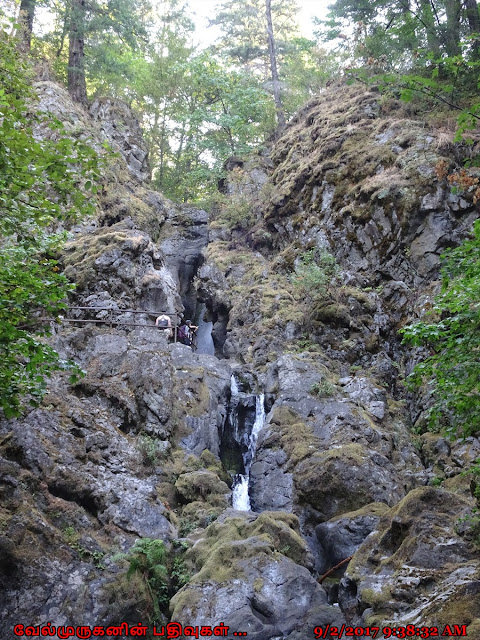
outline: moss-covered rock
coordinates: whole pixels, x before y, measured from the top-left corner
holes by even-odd
[[[214,494],[224,495],[229,493],[229,488],[215,473],[205,470],[201,470],[183,474],[178,478],[175,484],[177,491],[183,500],[187,502],[200,499],[206,500],[209,495]]]
[[[416,622],[420,618],[423,625],[439,627],[454,619],[470,625],[477,617],[480,604],[480,553],[456,531],[460,518],[471,511],[472,505],[462,497],[443,490],[426,487],[413,490],[396,506],[383,515],[376,531],[360,547],[354,556],[341,583],[340,600],[349,618],[355,623],[361,619],[361,613],[366,609],[370,610],[366,624],[393,624],[397,626]]]
[[[194,574],[190,581],[171,601],[172,618],[185,624],[188,619],[188,624],[210,624],[221,619],[232,629],[237,628],[247,632],[252,638],[271,637],[297,629],[306,630],[314,619],[320,622],[330,616],[331,620],[341,620],[338,611],[326,604],[326,595],[304,567],[311,565],[312,560],[305,543],[299,534],[299,523],[294,515],[274,512],[258,515],[233,513],[210,525],[204,532],[195,534],[196,542],[185,554],[185,563],[190,565]]]
[[[359,508],[372,502],[381,501],[392,506],[405,494],[403,488],[389,484],[393,469],[389,470],[389,464],[387,460],[371,454],[369,450],[358,444],[352,443],[314,455],[300,463],[295,469],[294,480],[300,502],[307,502],[320,512],[325,519]]]

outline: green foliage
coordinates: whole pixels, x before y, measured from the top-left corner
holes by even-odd
[[[266,11],[264,0],[249,0],[249,2],[240,3],[233,0],[226,0],[217,7],[217,14],[213,22],[222,30],[222,35],[219,39],[218,46],[230,59],[251,73],[262,76],[269,67],[270,63],[268,52]],[[275,36],[278,52],[281,57],[291,37],[298,36],[298,25],[296,19],[297,6],[293,0],[273,0],[272,5],[272,17],[275,27]]]
[[[390,0],[338,0],[329,6],[330,13],[326,21],[318,21],[320,28],[318,37],[336,42],[338,47],[345,49],[356,59],[365,62],[371,58],[402,70],[423,65],[430,55],[438,57],[452,57],[460,54],[460,40],[470,37],[469,52],[472,58],[476,56],[477,43],[476,38],[480,29],[480,17],[475,3],[458,0],[435,0],[413,3],[405,1],[397,2]],[[353,28],[353,38],[345,37]]]
[[[73,526],[67,526],[64,531],[65,538],[67,543],[72,549],[78,553],[82,561],[92,563],[97,568],[102,570],[105,569],[104,559],[105,553],[99,550],[89,550],[80,543],[79,539],[79,535],[76,531]]]
[[[156,439],[146,434],[142,434],[139,439],[139,443],[138,447],[140,452],[142,455],[144,464],[148,466],[155,467],[159,462],[161,456],[161,452],[158,443]]]
[[[145,538],[136,541],[135,545],[125,554],[117,554],[113,560],[123,560],[128,563],[127,578],[129,581],[135,577],[140,580],[145,590],[144,599],[149,599],[146,603],[146,614],[154,624],[163,621],[168,610],[169,599],[190,580],[191,575],[184,561],[184,554],[190,545],[182,540],[173,540],[173,551],[169,552],[164,541]]]
[[[1,29],[0,41],[0,191],[0,406],[7,417],[18,416],[22,409],[22,398],[27,396],[30,404],[37,405],[45,389],[46,379],[55,369],[68,368],[73,364],[60,361],[57,353],[42,341],[42,337],[50,334],[50,320],[64,309],[66,297],[72,286],[60,272],[55,258],[63,236],[52,231],[58,223],[67,223],[95,209],[86,192],[95,192],[94,180],[98,177],[98,161],[96,153],[84,141],[68,137],[61,123],[46,114],[31,114],[31,105],[35,98],[30,88],[28,66],[19,57],[14,41]],[[33,126],[43,131],[42,136],[34,135]],[[74,369],[77,378],[81,371]]]
[[[253,220],[252,204],[248,198],[239,194],[233,194],[233,195],[225,198],[224,203],[221,209],[221,215],[217,218],[231,228],[248,228]]]
[[[313,384],[310,389],[310,393],[320,398],[323,397],[331,396],[334,394],[335,388],[333,384],[328,380],[323,377],[321,381]]]
[[[102,4],[96,1],[87,4],[80,21],[84,30],[86,86],[89,98],[111,94],[128,102],[139,115],[150,150],[149,158],[155,187],[175,201],[193,201],[207,197],[216,190],[218,180],[224,176],[223,164],[229,156],[247,154],[267,141],[275,127],[275,113],[267,42],[265,4],[263,0],[240,3],[229,0],[218,7],[217,15],[212,22],[218,24],[222,33],[217,42],[206,50],[193,46],[193,21],[188,17],[189,9],[184,0],[163,0],[150,6],[146,0],[133,4],[127,0],[111,0]],[[291,115],[336,73],[337,59],[308,39],[300,36],[296,19],[297,8],[295,0],[273,0],[272,11],[283,98],[287,116]],[[57,77],[63,81],[67,79],[69,32],[72,22],[72,1],[53,5],[53,30],[34,39],[34,50],[39,59],[47,58]]]
[[[130,102],[131,94],[125,79],[131,77],[134,70],[134,60],[140,52],[141,45],[147,37],[147,30],[150,25],[148,1],[141,0],[133,3],[128,0],[108,0],[104,2],[91,1],[80,6],[71,0],[65,2],[49,3],[50,16],[53,22],[52,28],[40,37],[34,38],[33,53],[37,58],[47,57],[59,79],[66,81],[69,61],[68,57],[70,30],[74,23],[80,24],[85,48],[85,58],[83,62],[86,72],[89,96],[103,94],[107,86],[116,97],[121,97]]]
[[[181,588],[188,583],[191,578],[191,572],[187,568],[184,560],[183,556],[176,556],[173,561],[171,572],[172,585],[175,592]]]
[[[124,559],[128,562],[129,566],[127,573],[127,578],[131,578],[134,574],[139,576],[145,586],[151,599],[152,611],[152,623],[159,623],[163,618],[163,614],[169,602],[169,589],[168,570],[166,565],[168,553],[165,544],[162,540],[156,540],[148,538],[144,538],[136,541],[135,545],[125,554],[118,554],[115,559]]]
[[[180,523],[179,530],[179,534],[181,537],[185,537],[197,529],[199,525],[195,522],[193,522],[187,518],[182,518]]]
[[[175,103],[175,112],[170,101],[167,121],[163,126],[164,114],[161,118],[163,135],[177,140],[177,145],[167,144],[159,157],[161,164],[153,171],[155,185],[173,199],[183,201],[201,198],[216,190],[218,179],[224,174],[223,165],[228,156],[245,154],[263,142],[274,120],[272,106],[259,81],[245,72],[229,69],[209,51],[191,57],[176,67],[178,86],[173,90],[180,98]],[[170,127],[169,133],[164,132]]]
[[[297,291],[303,299],[312,302],[318,301],[323,299],[327,296],[328,290],[338,272],[338,268],[334,256],[325,249],[311,249],[303,254],[295,266],[295,272],[293,276],[292,281]]]
[[[293,115],[303,104],[309,98],[320,90],[330,78],[334,77],[338,71],[338,57],[317,46],[315,42],[300,35],[297,19],[297,3],[291,0],[274,0],[271,7],[282,97],[287,117]],[[272,108],[273,92],[268,48],[265,0],[254,0],[244,3],[227,0],[217,8],[217,14],[213,22],[219,27],[222,33],[215,46],[227,65],[232,65],[245,71],[252,77],[256,78]],[[274,121],[269,123],[273,131]]]
[[[480,220],[474,223],[473,236],[455,249],[445,254],[442,272],[442,291],[436,298],[432,312],[439,320],[431,322],[420,322],[406,327],[403,331],[404,341],[416,346],[426,346],[430,351],[430,355],[416,366],[408,380],[412,388],[424,385],[432,403],[428,413],[428,421],[430,429],[443,430],[452,436],[476,434],[480,429],[480,336]]]

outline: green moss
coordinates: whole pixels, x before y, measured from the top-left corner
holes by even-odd
[[[270,429],[274,431],[278,438],[277,443],[287,454],[289,461],[289,467],[294,467],[301,461],[319,450],[320,446],[318,439],[314,436],[311,430],[299,417],[294,411],[284,405],[274,409],[271,418]]]
[[[351,323],[351,318],[349,310],[345,305],[337,303],[333,303],[325,305],[323,302],[314,307],[312,315],[315,320],[338,327],[349,327]]]
[[[376,502],[370,503],[354,511],[346,513],[343,513],[331,519],[330,522],[333,522],[340,519],[354,519],[359,518],[363,516],[373,516],[382,517],[390,508],[385,503]]]
[[[182,399],[181,406],[184,413],[189,416],[195,417],[199,417],[208,412],[210,400],[210,394],[208,386],[205,381],[199,379],[195,376],[195,372],[189,368],[181,374],[183,375],[175,377],[174,386],[176,397]],[[203,378],[203,370],[201,374]]]
[[[255,592],[258,593],[263,589],[264,585],[265,584],[263,579],[259,578],[256,578],[253,583],[253,587]]]
[[[63,261],[65,265],[65,273],[69,279],[77,283],[78,288],[81,289],[85,287],[89,280],[95,278],[96,274],[95,261],[106,252],[122,246],[125,242],[127,238],[127,233],[123,230],[112,230],[112,228],[103,228],[96,231],[91,234],[82,236],[74,241],[68,242],[65,246]]]
[[[166,218],[166,202],[165,205],[165,211],[163,214],[155,207],[150,206],[147,202],[150,192],[141,186],[136,186],[133,192],[125,187],[123,183],[117,183],[113,185],[107,185],[105,194],[100,201],[101,206],[100,223],[105,226],[110,226],[127,218],[131,218],[139,229],[148,233],[155,243],[159,238],[161,230]],[[155,193],[155,201],[159,201],[160,195]]]
[[[367,607],[382,611],[391,603],[392,599],[392,594],[390,588],[385,588],[380,590],[376,590],[368,588],[364,589],[361,589],[360,594],[363,603],[367,605]]]
[[[199,470],[180,475],[175,484],[177,490],[182,499],[189,501],[198,499],[205,500],[209,494],[225,494],[229,492],[229,487],[214,473],[204,470]]]
[[[170,457],[164,464],[164,472],[169,481],[174,483],[181,474],[199,470],[203,467],[200,459],[195,456],[186,454],[183,449],[179,448],[172,451]]]
[[[337,449],[331,449],[319,453],[318,455],[327,463],[327,461],[343,458],[349,459],[358,466],[360,466],[364,464],[367,453],[365,449],[360,444],[354,443],[350,443],[341,446]]]
[[[221,504],[215,505],[211,505],[209,500],[205,501],[193,501],[183,507],[180,524],[180,535],[183,536],[187,535],[198,528],[206,528],[217,519],[220,514],[228,505],[226,500],[221,501]]]
[[[478,594],[470,593],[468,589],[464,585],[457,588],[455,593],[450,595],[449,599],[442,603],[441,607],[436,606],[434,611],[432,610],[430,614],[431,618],[435,620],[435,624],[441,627],[446,625],[461,624],[471,625],[473,623],[477,624],[480,623],[479,615],[480,605],[480,597]],[[479,637],[474,635],[467,635],[468,638]]]
[[[188,588],[182,589],[171,599],[170,606],[170,610],[172,613],[176,611],[188,611],[195,615],[197,607],[204,598],[204,594],[200,589],[196,590],[194,586],[190,582]]]
[[[228,518],[222,523],[214,522],[201,534],[196,534],[197,542],[186,554],[186,561],[197,572],[192,579],[193,583],[209,580],[223,582],[239,576],[241,572],[241,562],[258,554],[269,554],[280,553],[289,557],[296,563],[304,565],[309,563],[309,555],[307,547],[300,534],[298,519],[292,514],[280,512],[264,512],[252,522],[244,518]]]
[[[467,638],[479,638],[480,636],[480,618],[477,617],[472,623],[468,625],[467,630]]]
[[[341,291],[341,295],[346,298],[351,297],[353,298],[363,306],[368,313],[375,313],[377,304],[375,300],[370,293],[364,290],[359,289],[352,287],[343,287]]]

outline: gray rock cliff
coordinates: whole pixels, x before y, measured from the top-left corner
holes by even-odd
[[[223,185],[229,198],[248,198],[252,212],[247,225],[222,209],[210,215],[192,206],[172,204],[148,185],[148,152],[137,121],[126,105],[112,99],[96,100],[88,113],[71,103],[65,91],[51,82],[39,83],[40,107],[64,119],[73,135],[88,136],[99,150],[106,140],[119,155],[105,164],[96,216],[73,227],[60,260],[65,273],[77,285],[66,320],[55,327],[51,342],[63,358],[77,360],[86,375],[72,385],[63,373],[53,377],[42,405],[16,420],[0,420],[0,638],[11,639],[13,625],[117,625],[121,623],[215,625],[220,622],[257,640],[306,640],[316,627],[466,624],[470,638],[479,633],[480,556],[469,523],[475,505],[464,469],[480,455],[479,438],[451,442],[434,433],[412,434],[413,422],[421,425],[422,399],[408,395],[402,381],[416,356],[400,344],[398,328],[427,309],[436,286],[441,252],[462,240],[479,211],[469,196],[453,196],[437,169],[441,161],[456,162],[421,120],[397,107],[387,109],[376,91],[340,86],[313,99],[295,117],[267,154],[235,164],[236,180]],[[202,308],[213,325],[214,356],[171,341],[153,325],[158,312],[197,317]],[[166,551],[162,590],[153,594],[148,572],[131,569],[137,540],[162,540]],[[297,278],[311,251],[332,256],[335,264],[328,285],[303,290]],[[232,508],[232,489],[248,465],[250,512]],[[258,400],[262,401],[266,420],[259,425]]]

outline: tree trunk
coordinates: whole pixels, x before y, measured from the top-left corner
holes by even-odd
[[[72,0],[69,40],[68,91],[74,101],[86,105],[88,101],[87,98],[86,83],[84,61],[84,42],[86,11],[85,0]]]
[[[167,110],[167,102],[165,99],[163,107],[163,112],[162,125],[160,139],[160,158],[159,179],[159,183],[160,187],[163,187],[164,180],[165,162],[165,149],[167,142],[166,130]]]
[[[440,41],[438,35],[438,24],[436,21],[437,16],[433,13],[435,8],[431,0],[421,0],[421,10],[422,22],[425,27],[428,47],[430,51],[434,53],[435,56],[440,57],[441,53]]]
[[[476,0],[465,0],[464,4],[469,25],[469,30],[471,35],[477,35],[472,44],[473,55],[472,57],[477,61],[480,57],[480,17],[478,5]]]
[[[446,32],[445,45],[448,56],[455,56],[461,54],[460,41],[460,25],[461,5],[460,0],[446,0],[445,4],[447,21],[446,28]]]
[[[285,127],[286,122],[281,98],[280,85],[278,72],[273,29],[271,7],[271,0],[266,0],[266,9],[267,27],[268,45],[272,78],[274,99],[276,110],[279,131]]]
[[[21,29],[20,40],[20,44],[19,48],[23,51],[29,51],[31,47],[31,41],[33,26],[36,3],[36,0],[21,0],[19,18],[19,22]]]

